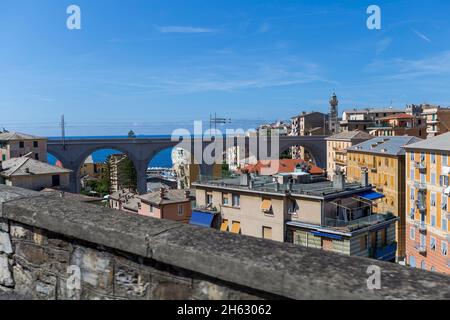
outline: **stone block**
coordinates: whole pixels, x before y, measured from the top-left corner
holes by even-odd
[[[135,268],[129,265],[117,263],[115,267],[114,282],[114,295],[125,298],[130,299],[147,299],[150,283],[150,275],[141,268]]]
[[[16,238],[14,239],[32,240],[32,238],[33,232],[29,229],[31,228],[27,228],[23,225],[13,222],[11,222],[10,229],[10,233],[11,237]]]
[[[11,271],[11,264],[9,259],[7,255],[1,254],[0,255],[0,286],[11,287],[15,286],[14,285],[13,275]]]
[[[67,269],[69,265],[70,257],[70,253],[65,251],[55,249],[47,247],[42,247],[38,245],[32,243],[22,242],[17,242],[15,248],[15,252],[16,256],[20,257],[27,261],[30,264],[34,266],[46,269],[46,270],[58,273],[66,273]]]
[[[84,286],[90,286],[101,293],[108,294],[113,294],[113,261],[112,257],[109,253],[103,252],[88,248],[79,246],[76,246],[72,255],[70,263],[72,265],[78,266],[81,271],[81,277],[83,289],[84,292]]]
[[[35,287],[35,295],[38,299],[47,300],[55,300],[57,297],[56,292],[57,280],[56,276],[52,275],[48,275],[44,273],[39,273],[37,279],[36,278],[34,289]]]
[[[31,288],[34,288],[35,284],[35,279],[37,278],[33,269],[27,265],[24,261],[20,259],[16,259],[15,264],[12,269],[15,283],[15,293],[22,295],[30,295]]]
[[[172,277],[167,275],[159,274],[151,274],[151,286],[150,299],[159,300],[186,300],[191,298],[193,289],[192,287],[192,283],[190,279],[182,279],[178,277]]]
[[[0,255],[1,253],[8,254],[12,254],[13,252],[12,246],[9,233],[8,233],[1,231],[0,232]]]
[[[0,231],[7,232],[9,232],[9,227],[8,220],[3,218],[0,218]]]

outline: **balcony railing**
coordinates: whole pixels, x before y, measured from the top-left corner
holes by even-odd
[[[416,200],[416,205],[418,209],[421,213],[426,211],[426,204],[424,200]]]
[[[418,243],[417,242],[415,247],[416,249],[419,253],[425,253],[427,252],[427,248],[426,245]]]
[[[423,161],[419,161],[421,162],[415,162],[414,165],[415,168],[421,171],[425,171],[426,169],[426,163]]]
[[[425,232],[427,231],[427,226],[426,222],[420,221],[422,222],[416,222],[416,227],[420,230],[418,231]]]
[[[373,225],[383,222],[395,219],[397,218],[391,213],[387,213],[385,214],[374,214],[361,218],[349,221],[339,220],[340,219],[325,218],[325,226],[335,228],[346,228],[350,230],[350,231],[359,229]]]
[[[415,182],[414,185],[415,188],[420,191],[427,191],[427,185],[428,184],[424,183]]]

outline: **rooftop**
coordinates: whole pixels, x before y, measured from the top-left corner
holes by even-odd
[[[410,144],[404,147],[407,149],[416,149],[433,150],[450,151],[450,132],[433,137],[432,137],[425,140]]]
[[[409,114],[403,113],[399,114],[397,114],[388,116],[386,117],[380,118],[380,120],[387,120],[402,119],[407,120],[414,119],[415,117]]]
[[[344,111],[344,113],[351,114],[355,114],[360,113],[358,114],[375,113],[392,113],[394,112],[398,113],[402,113],[405,111],[404,110],[392,108],[390,107],[386,107],[384,108],[372,108],[356,109],[358,108],[353,109],[349,109]]]
[[[181,203],[191,201],[191,196],[187,197],[186,194],[190,191],[184,190],[171,190],[163,189],[164,191],[160,190],[153,192],[136,197],[147,203],[159,205],[177,203]]]
[[[259,161],[255,164],[248,165],[244,167],[244,170],[247,170],[252,173],[256,173],[261,174],[261,170],[265,168],[273,168],[276,173],[288,173],[296,171],[296,167],[303,164],[308,165],[310,164],[304,160],[300,159],[279,159],[281,160]],[[312,174],[322,174],[325,172],[320,168],[311,164],[309,171]]]
[[[396,156],[405,154],[405,150],[402,148],[405,146],[423,140],[417,137],[405,136],[390,136],[388,137],[377,137],[366,141],[351,147],[346,150],[350,151],[363,152],[376,154],[391,155]]]
[[[6,141],[25,140],[47,140],[47,138],[35,136],[27,134],[16,132],[1,132],[0,135],[0,141]]]
[[[344,131],[326,138],[326,140],[339,140],[344,141],[363,140],[368,140],[373,138],[375,137],[365,132],[359,130],[355,130],[353,131]]]
[[[268,176],[256,176],[252,178],[252,186],[242,185],[241,180],[241,176],[232,176],[234,177],[219,179],[206,179],[192,184],[195,186],[213,187],[246,191],[254,193],[264,193],[277,194],[284,197],[286,194],[308,197],[330,198],[338,197],[347,193],[357,193],[372,190],[372,186],[365,187],[358,183],[345,183],[345,189],[341,189],[334,186],[334,183],[323,178],[317,179],[312,178],[311,182],[303,183],[297,182],[292,184],[290,187],[288,183],[282,184],[276,182],[276,177]]]
[[[25,157],[19,158],[13,158],[2,162],[3,171],[0,172],[0,175],[4,177],[19,176],[39,175],[50,174],[70,173],[72,171],[70,170],[51,165],[50,164],[33,159]]]

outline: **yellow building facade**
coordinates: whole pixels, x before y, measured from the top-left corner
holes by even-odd
[[[369,183],[373,185],[377,191],[384,194],[385,198],[379,202],[374,211],[379,213],[386,212],[391,212],[400,219],[397,225],[396,238],[398,243],[397,260],[402,261],[406,255],[406,222],[405,185],[406,181],[405,176],[405,152],[402,146],[412,143],[420,141],[419,138],[403,136],[405,137],[381,137],[372,139],[352,147],[347,150],[347,177],[350,182],[360,180],[363,168],[369,172]]]

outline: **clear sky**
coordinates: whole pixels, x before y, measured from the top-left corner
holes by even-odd
[[[434,103],[446,106],[450,104],[450,1],[340,1],[185,0],[56,0],[0,0],[0,125],[9,129],[45,135],[56,135],[60,115],[65,113],[68,135],[111,135],[126,134],[131,127],[139,134],[168,134],[176,126],[186,126],[194,120],[208,120],[210,112],[232,118],[235,126],[246,128],[256,122],[286,119],[305,110],[327,111],[329,95],[335,90],[340,100],[340,109],[391,105],[401,107],[408,103]],[[366,27],[367,7],[371,4],[380,5],[382,12],[382,30],[370,30]],[[66,9],[71,3],[81,7],[81,30],[67,30],[66,25]]]

